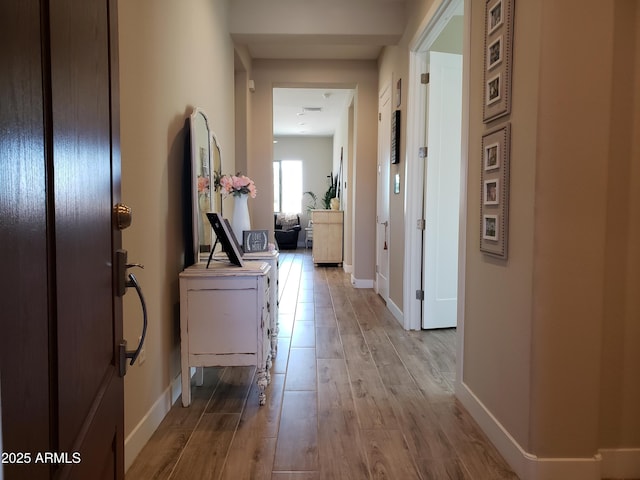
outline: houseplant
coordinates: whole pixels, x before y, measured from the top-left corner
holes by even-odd
[[[305,191],[303,194],[303,198],[308,195],[310,199],[308,204],[307,202],[305,208],[307,213],[308,213],[312,210],[317,208],[317,202],[318,198],[316,194],[314,192],[310,191]]]
[[[322,199],[322,204],[325,209],[331,209],[331,200],[337,196],[338,180],[336,175],[334,178],[333,174],[328,175],[329,181],[329,186]]]

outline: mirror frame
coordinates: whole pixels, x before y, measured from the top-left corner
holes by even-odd
[[[205,214],[212,212],[221,212],[222,207],[221,194],[216,194],[214,188],[215,172],[221,174],[221,150],[215,134],[211,130],[208,118],[204,111],[200,107],[195,107],[190,117],[191,161],[192,183],[192,218],[193,250],[195,264],[206,260],[213,246],[213,231]],[[199,180],[202,176],[208,179],[208,193],[201,195],[199,189]],[[198,135],[198,120],[201,116],[206,132],[206,139],[199,138],[203,135]],[[207,231],[209,239],[207,243]],[[207,152],[202,151],[206,148]]]

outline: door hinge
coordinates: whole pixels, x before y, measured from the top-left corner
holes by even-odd
[[[378,116],[378,120],[381,121],[381,113],[379,113]]]
[[[428,151],[428,147],[424,146],[426,147],[419,147],[419,158],[423,159],[426,158],[427,158]]]
[[[379,273],[379,265],[376,265],[375,268],[375,273]]]
[[[416,299],[420,301],[424,301],[424,290],[416,290]]]
[[[424,219],[418,219],[417,222],[417,229],[421,230],[425,230],[426,228],[426,220]]]
[[[430,80],[430,74],[428,73],[422,73],[420,77],[421,84],[428,84]]]

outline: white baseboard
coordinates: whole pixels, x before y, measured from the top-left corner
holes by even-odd
[[[354,288],[373,288],[374,286],[374,280],[372,279],[359,279],[355,278],[353,274],[351,276],[351,283]]]
[[[476,396],[467,385],[460,381],[456,381],[455,390],[458,398],[497,449],[521,480],[601,480],[602,458],[599,453],[590,458],[541,458],[526,452]]]
[[[350,264],[343,263],[343,268],[344,272],[349,274],[353,272],[353,266]]]
[[[602,478],[640,478],[640,448],[634,448],[632,449],[600,449],[600,454],[602,457]]]
[[[167,414],[181,393],[181,378],[179,374],[159,397],[146,414],[127,437],[124,444],[125,456],[125,472],[127,471]]]
[[[600,455],[596,454],[593,458],[540,458],[532,455],[528,455],[528,471],[526,476],[522,477],[525,480],[599,480],[602,478],[601,474],[602,460]]]
[[[387,307],[402,327],[404,328],[404,316],[402,310],[389,298],[387,301]]]

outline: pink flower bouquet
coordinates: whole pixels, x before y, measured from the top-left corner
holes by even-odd
[[[234,196],[238,196],[248,194],[253,198],[256,198],[257,190],[255,184],[249,177],[238,174],[234,175],[221,175],[217,177],[215,183],[216,191],[222,191],[225,195],[233,194]]]

